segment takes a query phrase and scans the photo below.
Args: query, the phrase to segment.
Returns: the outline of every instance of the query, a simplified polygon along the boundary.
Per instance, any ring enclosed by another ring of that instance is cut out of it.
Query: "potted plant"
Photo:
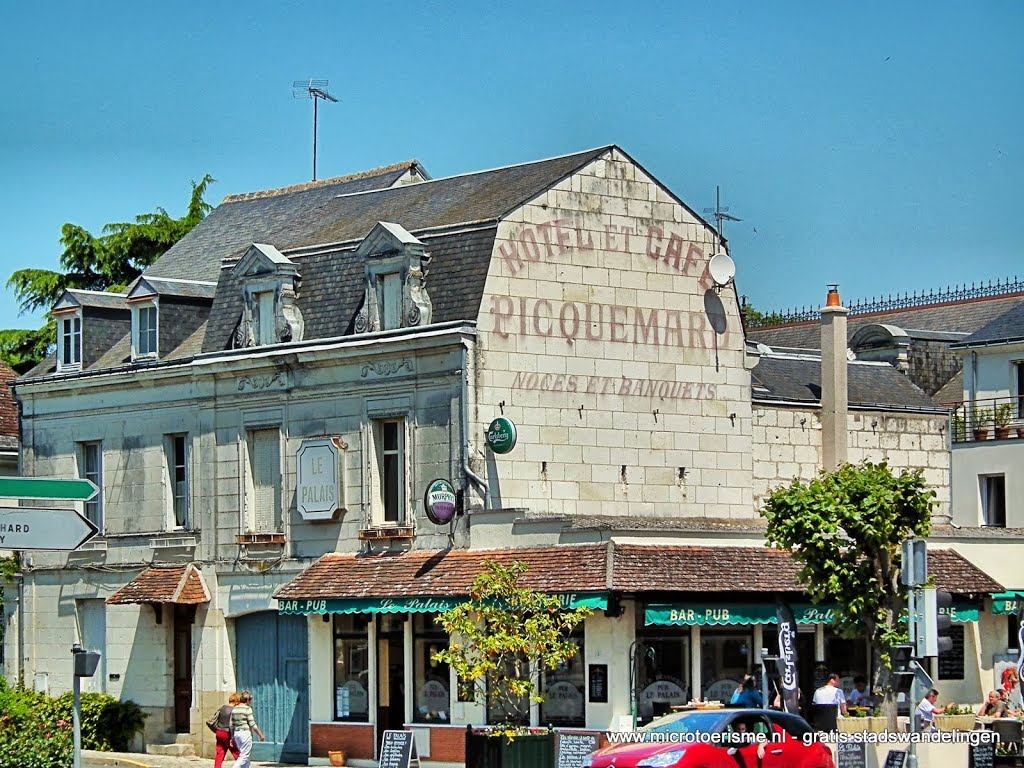
[[[995,439],[1007,439],[1009,436],[1009,424],[1013,417],[1013,405],[1009,402],[995,406],[993,414]]]
[[[976,441],[987,440],[988,436],[989,425],[993,417],[992,409],[981,407],[973,407],[971,413],[971,417],[973,436]]]
[[[974,729],[976,721],[976,715],[971,707],[961,706],[952,703],[945,707],[944,713],[940,715],[933,715],[936,729],[942,731],[970,731]]]
[[[952,438],[954,442],[965,442],[967,433],[965,415],[958,410],[953,413],[952,418]]]
[[[592,611],[588,608],[564,608],[557,597],[532,591],[519,585],[518,580],[527,570],[526,564],[516,561],[507,565],[491,560],[485,562],[485,570],[476,577],[471,588],[469,600],[439,615],[436,620],[453,639],[448,648],[434,654],[431,658],[449,665],[459,679],[460,698],[485,704],[489,715],[499,723],[488,727],[467,727],[465,768],[554,768],[555,733],[548,729],[528,728],[530,704],[543,701],[539,691],[542,670],[554,670],[578,652],[578,645],[568,636]]]

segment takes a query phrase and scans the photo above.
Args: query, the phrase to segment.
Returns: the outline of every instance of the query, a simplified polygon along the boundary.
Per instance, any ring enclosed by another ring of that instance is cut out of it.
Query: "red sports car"
[[[812,728],[800,717],[770,710],[752,709],[722,709],[674,713],[658,719],[636,732],[609,735],[611,739],[619,741],[593,753],[585,764],[589,768],[835,768],[829,747],[814,740]]]

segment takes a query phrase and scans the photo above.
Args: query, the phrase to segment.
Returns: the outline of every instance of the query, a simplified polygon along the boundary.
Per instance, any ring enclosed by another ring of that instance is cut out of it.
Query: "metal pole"
[[[911,655],[916,655],[917,619],[917,603],[918,591],[916,587],[912,587],[908,594],[908,629],[910,645],[915,649]],[[911,680],[909,709],[910,721],[910,730],[913,735],[919,732],[919,726],[916,711],[919,692],[916,675]],[[912,739],[908,747],[908,755],[907,768],[918,768],[916,742]]]
[[[80,677],[74,673],[74,660],[76,655],[82,652],[81,646],[76,643],[72,647],[73,659],[73,768],[81,768],[81,718],[80,713],[81,709],[80,692]]]
[[[313,136],[313,169],[312,180],[316,181],[317,139],[317,118],[318,100],[315,94],[313,95],[314,109]]]

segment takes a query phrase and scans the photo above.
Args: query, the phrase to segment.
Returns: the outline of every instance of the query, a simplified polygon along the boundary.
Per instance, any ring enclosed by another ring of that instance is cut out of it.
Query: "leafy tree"
[[[474,579],[470,601],[459,605],[438,616],[436,620],[453,639],[448,649],[437,652],[432,658],[448,665],[455,671],[463,691],[502,714],[506,725],[500,732],[510,738],[516,734],[515,726],[528,722],[530,703],[543,701],[538,692],[542,670],[553,670],[576,654],[578,647],[568,636],[592,612],[589,608],[563,609],[557,597],[530,590],[519,585],[519,580],[529,567],[516,560],[506,567],[495,561],[485,561],[485,570]]]
[[[13,329],[0,331],[0,358],[21,374],[45,358],[56,337],[55,323],[49,313],[66,289],[120,292],[147,267],[195,227],[213,207],[202,198],[213,179],[208,173],[199,183],[192,182],[192,191],[186,212],[181,218],[173,218],[160,206],[155,212],[138,215],[133,221],[106,224],[98,237],[78,225],[66,223],[62,226],[60,242],[64,250],[59,258],[61,272],[31,268],[14,271],[6,284],[17,296],[22,312],[43,309],[47,311],[45,326],[34,330]]]
[[[767,544],[790,551],[802,567],[798,577],[815,602],[827,601],[836,605],[837,631],[845,637],[868,637],[875,661],[876,685],[883,693],[883,710],[895,727],[895,697],[890,682],[889,648],[907,640],[905,620],[906,594],[900,583],[901,543],[910,536],[927,536],[935,492],[926,488],[922,469],[893,474],[886,464],[866,462],[858,465],[844,465],[832,472],[823,471],[808,484],[798,480],[771,493],[761,513],[767,520]]]
[[[744,299],[741,307],[741,311],[744,327],[749,328],[755,328],[779,325],[785,322],[785,319],[780,312],[763,313],[759,311],[743,297]]]

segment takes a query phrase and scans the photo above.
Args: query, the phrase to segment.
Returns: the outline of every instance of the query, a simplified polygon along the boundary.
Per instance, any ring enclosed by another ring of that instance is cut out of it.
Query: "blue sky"
[[[1024,274],[1024,217],[1018,211],[1024,172],[1024,3],[1017,1],[898,3],[516,2],[329,2],[162,3],[95,2],[5,3],[0,6],[4,92],[0,101],[0,209],[3,219],[0,278],[24,267],[56,268],[60,225],[69,220],[92,230],[161,206],[180,216],[193,181],[209,172],[218,180],[206,199],[307,181],[311,173],[311,104],[291,97],[293,80],[324,77],[341,102],[320,109],[318,177],[339,175],[415,157],[436,177],[539,159],[611,143],[617,143],[698,212],[714,205],[715,185],[741,222],[726,225],[740,292],[761,309],[821,304],[827,283],[838,282],[845,300]],[[9,291],[0,304],[0,328],[34,326],[38,317],[21,316]]]

